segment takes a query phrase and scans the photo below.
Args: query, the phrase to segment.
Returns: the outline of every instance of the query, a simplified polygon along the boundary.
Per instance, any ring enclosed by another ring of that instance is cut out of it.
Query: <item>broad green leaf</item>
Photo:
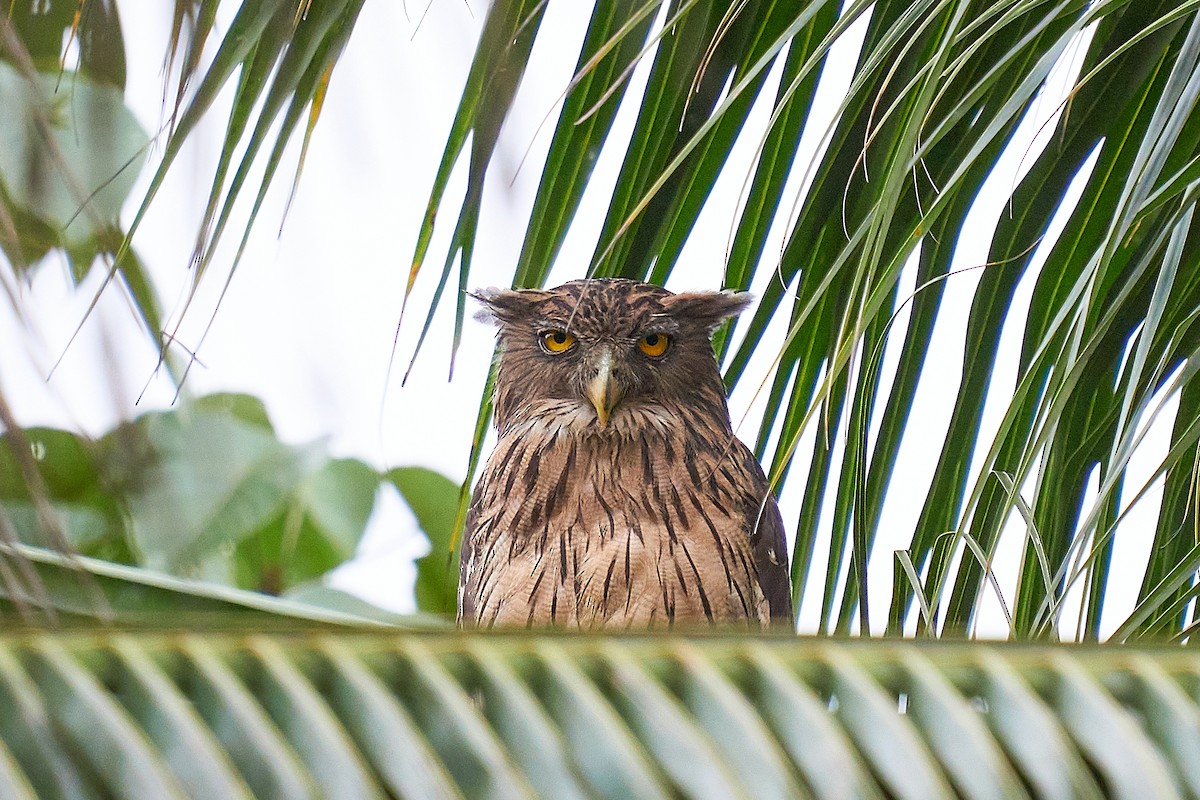
[[[278,595],[288,588],[317,578],[353,557],[373,509],[380,478],[377,472],[357,459],[338,459],[312,465],[287,498],[285,508],[261,527],[237,543],[234,568],[237,585]]]
[[[119,498],[115,497],[96,461],[95,445],[83,437],[68,431],[46,428],[28,428],[19,437],[10,432],[0,436],[0,513],[4,514],[8,525],[23,542],[57,549],[65,544],[89,554],[128,552],[125,525],[121,515]],[[31,486],[25,470],[35,470],[40,486]],[[57,540],[58,532],[65,537],[64,543]],[[14,448],[27,448],[27,453]]]
[[[344,561],[353,556],[372,511],[380,481],[379,475],[368,465],[358,459],[336,459],[328,462],[301,486],[301,499],[313,525],[321,531],[322,536],[334,546]]]
[[[57,243],[67,247],[93,238],[98,232],[117,225],[119,213],[138,176],[149,139],[125,106],[120,88],[98,83],[81,74],[38,73],[32,81],[8,63],[0,61],[0,103],[8,110],[0,119],[0,139],[7,143],[0,151],[0,180],[9,202],[36,216],[55,232]]]
[[[395,485],[412,510],[420,527],[430,541],[430,553],[417,560],[416,594],[418,607],[423,611],[454,615],[457,606],[458,564],[458,550],[452,546],[459,499],[460,487],[438,473],[420,467],[398,467],[388,472],[385,477]]]
[[[123,532],[120,526],[114,526],[108,516],[98,508],[86,504],[52,503],[50,509],[70,546],[89,553],[98,545],[120,539]],[[38,509],[31,503],[16,501],[0,502],[0,511],[24,543],[53,550],[54,545],[42,527]]]
[[[255,532],[284,509],[320,456],[315,449],[288,448],[262,429],[224,415],[186,411],[150,414],[104,438],[113,449],[109,457],[115,468],[125,467],[132,473],[128,504],[132,518],[132,534],[147,567],[183,572],[222,547],[235,545]],[[141,449],[149,463],[135,463]]]
[[[51,496],[56,499],[75,500],[95,489],[99,479],[99,474],[93,462],[94,457],[89,444],[83,437],[68,431],[40,427],[22,429],[29,451],[29,455],[41,475]],[[10,433],[0,436],[0,496],[10,499],[29,499],[29,490],[18,454],[13,449],[20,441]]]
[[[231,416],[236,419],[271,432],[275,431],[264,403],[260,398],[245,394],[235,393],[216,393],[203,396],[190,401],[191,408],[200,411]]]
[[[77,44],[81,72],[93,80],[109,84],[123,91],[125,87],[126,73],[125,50],[119,14],[115,5],[103,3],[84,9],[72,2],[51,2],[43,4],[13,3],[7,11],[8,17],[35,66],[49,74],[59,76],[59,85],[69,84],[70,76],[62,75],[64,42]]]
[[[306,583],[291,587],[283,594],[283,599],[300,603],[306,606],[323,609],[389,625],[408,626],[415,624],[433,629],[445,629],[453,626],[443,617],[423,613],[413,614],[399,614],[376,606],[348,592],[318,583]]]

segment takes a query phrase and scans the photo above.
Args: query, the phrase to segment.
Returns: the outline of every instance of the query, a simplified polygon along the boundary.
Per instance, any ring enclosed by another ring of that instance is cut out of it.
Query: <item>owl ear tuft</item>
[[[753,301],[751,293],[726,290],[719,292],[686,292],[672,295],[663,299],[663,304],[676,320],[700,325],[710,334],[727,319],[737,315]]]
[[[508,325],[530,317],[535,313],[536,304],[547,297],[549,293],[538,290],[516,290],[491,287],[467,293],[484,306],[476,313],[475,318],[482,322],[489,322],[500,325]]]

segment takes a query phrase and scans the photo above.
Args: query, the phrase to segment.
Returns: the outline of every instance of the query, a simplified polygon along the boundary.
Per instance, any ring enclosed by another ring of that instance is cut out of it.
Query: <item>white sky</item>
[[[242,391],[263,398],[281,438],[292,443],[324,438],[335,455],[353,455],[381,467],[420,463],[460,480],[465,473],[471,433],[492,347],[492,329],[468,320],[452,383],[446,381],[453,303],[449,296],[406,388],[399,385],[436,280],[465,181],[461,166],[451,183],[432,248],[402,329],[391,384],[385,394],[385,379],[403,288],[424,207],[485,12],[479,1],[432,3],[417,28],[424,7],[381,0],[367,0],[352,39],[336,70],[293,206],[277,238],[299,142],[294,143],[261,215],[249,249],[207,337],[200,343],[241,229],[237,223],[181,326],[179,337],[204,363],[189,375],[189,392]],[[91,300],[99,270],[78,292],[70,287],[64,259],[52,258],[20,292],[30,329],[0,312],[0,381],[22,424],[73,427],[98,435],[123,418],[170,404],[172,391],[165,381],[151,378],[156,356],[119,292],[109,291],[49,383],[44,380]],[[565,82],[574,64],[587,21],[575,3],[551,2],[514,113],[504,129],[484,203],[470,287],[509,284]],[[938,457],[960,377],[962,336],[978,273],[950,279],[910,427],[887,500],[870,574],[872,627],[883,630],[892,579],[892,550],[907,546]],[[163,303],[177,315],[189,276],[187,266],[223,129],[209,123],[177,163],[134,243],[163,290]],[[426,547],[401,499],[386,489],[358,559],[339,570],[334,582],[385,607],[412,610],[412,558]],[[717,289],[741,191],[770,109],[758,107],[682,255],[680,272],[669,287]],[[169,24],[168,7],[123,4],[129,61],[128,101],[147,131],[161,125],[162,50]],[[1030,166],[1038,148],[1028,143],[1058,103],[1049,96],[1038,104],[971,214],[978,236],[962,237],[954,269],[980,264],[1019,169]],[[622,152],[609,146],[602,154],[589,192],[550,278],[551,285],[582,274],[593,251]],[[786,197],[798,196],[807,166],[842,95],[863,30],[858,25],[832,56]],[[995,431],[1015,383],[1017,347],[1035,272],[1030,271],[1020,287],[983,424]],[[745,440],[753,441],[762,410],[752,397],[786,331],[775,324],[730,403]],[[1116,563],[1145,563],[1160,490],[1148,497],[1117,537]],[[1129,485],[1136,488],[1161,460],[1174,414],[1173,405],[1155,422],[1160,431],[1137,455]],[[1010,601],[1024,536],[1017,517],[997,552],[995,569]],[[793,536],[807,462],[801,454],[784,488],[781,508]],[[1105,625],[1110,631],[1132,608],[1137,585],[1111,587]],[[987,601],[981,616],[979,634],[1003,637],[1007,630],[997,602]],[[811,581],[800,628],[809,631],[816,625],[820,587]],[[829,514],[823,515],[812,574],[819,579],[828,550]],[[618,117],[611,141],[627,143],[634,110],[627,101]],[[777,256],[785,230],[778,223],[764,252]],[[885,376],[891,376],[898,353],[892,346],[885,355]],[[643,67],[631,79],[634,97],[647,76]],[[1064,64],[1057,92],[1075,72]],[[142,189],[135,189],[127,213],[131,219]],[[907,270],[901,295],[913,287],[913,270]],[[140,408],[133,403],[149,380]],[[906,329],[906,311],[893,329]],[[798,452],[811,448],[811,432]]]

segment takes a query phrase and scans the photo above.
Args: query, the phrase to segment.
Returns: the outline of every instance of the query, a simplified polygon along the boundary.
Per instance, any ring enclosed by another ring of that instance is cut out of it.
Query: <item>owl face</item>
[[[621,279],[577,280],[549,290],[483,290],[474,295],[485,307],[481,315],[498,323],[501,355],[496,384],[496,420],[499,427],[528,415],[544,413],[551,406],[581,415],[599,432],[606,431],[625,414],[649,411],[661,415],[714,406],[710,411],[728,425],[723,388],[711,345],[711,333],[724,319],[739,312],[749,301],[749,295],[728,293],[672,293],[660,287]]]

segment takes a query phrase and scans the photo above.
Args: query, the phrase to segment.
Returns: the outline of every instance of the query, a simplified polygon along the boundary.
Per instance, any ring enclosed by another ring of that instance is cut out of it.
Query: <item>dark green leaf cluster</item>
[[[0,248],[18,273],[32,270],[53,248],[64,252],[70,261],[72,278],[81,282],[99,257],[111,264],[126,244],[119,216],[147,156],[149,138],[124,104],[125,72],[124,42],[116,9],[108,3],[83,4],[79,9],[68,3],[13,4],[0,26],[0,140]],[[132,250],[122,258],[121,274],[150,335],[157,339],[160,329],[157,303],[146,274]],[[78,45],[78,62],[68,67],[63,56],[64,41]]]
[[[421,468],[397,468],[383,475],[359,459],[331,458],[319,444],[293,446],[277,439],[261,403],[249,396],[223,394],[204,397],[169,411],[147,413],[93,441],[69,432],[37,427],[0,435],[0,514],[7,529],[23,544],[274,595],[300,596],[319,605],[334,604],[354,614],[354,606],[313,585],[335,567],[353,557],[371,515],[382,481],[389,481],[405,496],[432,542],[432,553],[419,564],[419,597],[423,611],[453,612],[458,568],[450,560],[450,540],[459,487],[445,477]]]

